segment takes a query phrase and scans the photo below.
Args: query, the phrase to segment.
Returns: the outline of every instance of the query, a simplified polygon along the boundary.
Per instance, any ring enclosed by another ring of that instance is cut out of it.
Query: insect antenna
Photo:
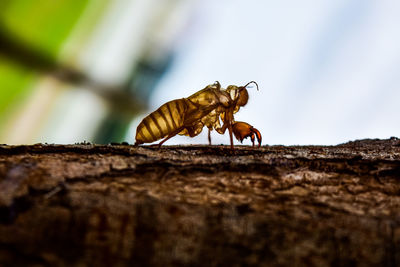
[[[258,91],[259,91],[259,87],[257,83],[258,82],[252,81],[248,82],[245,86],[242,86],[245,88],[252,83],[254,83],[255,84]]]

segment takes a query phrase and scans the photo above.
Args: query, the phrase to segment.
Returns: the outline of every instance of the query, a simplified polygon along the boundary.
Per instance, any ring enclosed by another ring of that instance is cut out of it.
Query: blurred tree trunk
[[[240,146],[233,152],[226,146],[168,146],[161,149],[120,145],[103,146],[86,144],[68,145],[0,146],[0,265],[102,266],[145,265],[168,266],[185,265],[229,266],[236,265],[275,265],[320,266],[333,265],[400,266],[400,140],[393,138],[389,140],[363,140],[332,147],[314,146],[267,146],[257,149]]]

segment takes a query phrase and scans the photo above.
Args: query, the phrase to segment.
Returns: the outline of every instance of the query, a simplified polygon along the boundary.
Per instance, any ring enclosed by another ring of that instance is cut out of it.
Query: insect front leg
[[[244,122],[235,122],[233,125],[233,132],[236,138],[237,139],[242,142],[244,138],[250,137],[254,147],[254,143],[256,137],[258,142],[258,147],[262,146],[261,145],[262,139],[261,133],[255,128],[249,124]]]
[[[250,136],[252,144],[252,147],[256,146],[255,145],[255,134],[252,132]]]

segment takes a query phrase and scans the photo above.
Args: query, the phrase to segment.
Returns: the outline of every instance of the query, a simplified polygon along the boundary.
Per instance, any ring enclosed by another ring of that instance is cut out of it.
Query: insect
[[[235,122],[233,114],[239,111],[240,107],[246,105],[249,97],[247,88],[251,83],[255,84],[258,91],[258,85],[254,80],[243,86],[230,85],[224,90],[218,81],[210,85],[186,98],[178,99],[167,102],[143,119],[137,128],[135,145],[139,145],[145,143],[150,143],[165,138],[158,144],[160,146],[169,139],[178,134],[193,137],[201,133],[205,125],[208,129],[208,136],[209,144],[211,144],[211,136],[210,134],[213,129],[223,135],[228,128],[230,139],[230,145],[233,150],[233,133],[238,140],[243,141],[244,138],[250,137],[254,146],[254,135],[256,135],[260,147],[261,143],[261,136],[260,132],[249,124],[242,122]]]

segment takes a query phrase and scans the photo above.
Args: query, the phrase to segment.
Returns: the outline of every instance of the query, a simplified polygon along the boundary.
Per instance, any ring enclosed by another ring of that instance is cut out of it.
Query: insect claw
[[[255,128],[249,124],[244,122],[235,122],[233,125],[233,132],[237,140],[241,141],[242,142],[244,138],[250,137],[251,140],[254,147],[254,143],[256,137],[258,142],[258,147],[262,146],[261,145],[262,137],[260,132]]]
[[[250,136],[252,143],[253,148],[255,145],[254,140],[255,142],[255,136],[253,132],[252,132]]]
[[[255,134],[257,138],[258,144],[259,144],[258,147],[259,147],[261,146],[262,138],[261,134],[257,129],[253,127],[252,129]]]

